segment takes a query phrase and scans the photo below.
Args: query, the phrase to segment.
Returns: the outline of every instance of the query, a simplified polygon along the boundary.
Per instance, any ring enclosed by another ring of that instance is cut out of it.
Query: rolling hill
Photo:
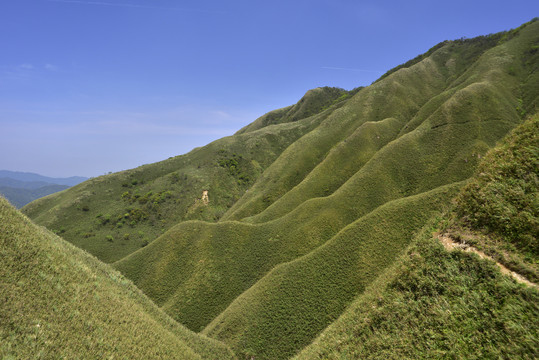
[[[0,250],[1,256],[0,285],[0,357],[5,359],[54,358],[105,358],[220,359],[233,358],[232,353],[221,343],[193,333],[176,323],[160,310],[131,283],[116,271],[47,230],[34,224],[0,197]]]
[[[513,355],[532,354],[539,341],[532,324],[537,321],[536,290],[519,286],[498,273],[495,266],[468,254],[447,251],[430,236],[437,229],[459,239],[476,239],[474,244],[526,274],[536,274],[536,234],[537,214],[536,189],[517,185],[537,178],[537,165],[524,167],[534,150],[524,139],[533,137],[534,125],[511,135],[515,145],[504,145],[526,160],[510,164],[528,174],[504,187],[521,200],[519,207],[496,204],[492,208],[510,209],[473,218],[470,208],[479,201],[462,195],[490,185],[477,184],[477,169],[486,169],[485,154],[524,120],[537,112],[539,90],[539,21],[533,20],[514,30],[471,39],[444,41],[418,57],[388,72],[372,85],[348,91],[329,87],[310,90],[297,104],[268,113],[234,134],[183,155],[135,169],[92,179],[60,193],[35,201],[22,209],[26,215],[120,271],[170,317],[190,329],[227,344],[240,358],[283,359],[299,354],[305,358],[355,358],[365,356],[438,357],[462,343],[461,355],[472,357],[506,350]],[[504,220],[497,246],[481,238],[501,228],[484,220],[493,216]],[[470,332],[484,330],[482,337],[459,338],[458,328],[469,325]],[[450,207],[448,221],[430,220]],[[506,176],[505,167],[492,177],[494,185]],[[498,331],[505,327],[512,329],[507,338],[498,338]],[[468,229],[472,226],[486,227],[482,236]],[[480,321],[491,304],[493,309],[488,322]],[[451,208],[455,195],[461,208]],[[399,310],[409,321],[399,322]],[[523,345],[513,344],[521,336]],[[471,348],[476,339],[480,349]],[[444,323],[435,322],[444,314]],[[437,300],[451,307],[438,306]]]
[[[500,260],[509,266],[516,264],[506,259],[522,259],[527,267],[518,268],[519,272],[530,267],[535,269],[526,273],[536,278],[539,251],[538,234],[539,206],[525,206],[537,200],[539,149],[539,116],[537,115],[517,128],[483,159],[476,174],[458,195],[450,210],[427,223],[403,255],[359,296],[352,303],[334,323],[294,359],[331,359],[354,358],[391,359],[416,358],[512,358],[533,359],[539,350],[539,336],[537,325],[539,314],[539,285],[527,286],[501,273],[493,260]],[[449,234],[465,251],[444,249],[440,241],[440,234]],[[470,246],[478,247],[493,257],[489,260],[470,252]],[[506,221],[499,212],[519,209],[512,214],[523,219]],[[479,211],[476,207],[478,202],[482,204]],[[515,191],[522,196],[514,197]],[[532,199],[528,204],[524,199]]]

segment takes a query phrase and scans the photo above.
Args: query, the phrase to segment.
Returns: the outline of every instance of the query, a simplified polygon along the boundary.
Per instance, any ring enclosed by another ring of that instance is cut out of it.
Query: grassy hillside
[[[233,136],[222,139],[185,155],[125,172],[101,177],[29,205],[24,210],[35,220],[61,233],[69,240],[113,264],[162,309],[183,325],[227,343],[238,355],[260,359],[283,359],[298,353],[352,304],[370,293],[373,282],[393,268],[394,263],[429,218],[449,204],[451,198],[475,172],[484,154],[535,109],[539,95],[538,69],[539,21],[534,21],[512,31],[474,39],[443,42],[425,54],[392,71],[371,86],[349,92],[329,88],[313,89],[296,105],[267,114]],[[531,314],[527,304],[519,303],[525,314]],[[206,190],[210,199],[201,197]]]
[[[221,343],[193,333],[173,321],[144,296],[133,284],[117,272],[43,228],[37,226],[8,204],[5,199],[0,198],[0,251],[2,262],[0,273],[0,357],[5,359],[56,358],[107,358],[220,359],[233,358],[232,353]]]
[[[359,296],[355,299],[351,306],[309,346],[302,351],[295,359],[348,359],[371,358],[375,359],[432,358],[510,358],[534,359],[539,351],[539,334],[537,326],[539,319],[539,292],[537,288],[519,284],[508,276],[502,274],[492,260],[482,260],[475,254],[462,251],[447,251],[433,235],[445,231],[455,238],[494,254],[502,253],[506,256],[523,256],[533,264],[537,264],[537,198],[539,119],[537,115],[518,127],[482,159],[476,174],[460,192],[450,212],[427,225],[402,257]]]
[[[261,359],[286,359],[305,346],[321,331],[337,318],[355,296],[363,292],[366,286],[376,278],[408,245],[414,232],[446,202],[455,194],[461,184],[455,184],[418,195],[389,202],[346,227],[322,246],[302,257],[290,262],[279,265],[240,296],[205,328],[203,333],[228,343],[238,354],[251,355]]]
[[[452,156],[457,157],[456,151],[461,151],[462,157],[459,161],[476,161],[472,154],[482,153],[509,130],[532,104],[538,93],[538,88],[527,88],[525,102],[522,88],[537,71],[537,54],[530,55],[537,43],[537,23],[532,23],[513,38],[498,45],[497,41],[485,41],[483,37],[466,41],[446,42],[429,56],[409,67],[403,68],[370,86],[361,90],[331,115],[315,129],[290,145],[243,197],[220,220],[243,220],[253,222],[263,222],[282,216],[311,197],[321,197],[332,193],[363,166],[374,152],[393,140],[415,130],[422,132],[438,129],[444,133],[448,127],[455,133],[461,131],[462,138],[457,138],[452,144],[444,143],[431,147],[447,155],[445,148],[453,152]],[[428,167],[445,169],[449,163],[458,171],[459,166],[449,156],[433,157]],[[386,119],[397,135],[374,126],[361,129],[363,124],[376,123]],[[484,137],[474,143],[475,149],[466,144],[466,137],[478,135]],[[475,122],[470,135],[461,130]],[[470,150],[466,156],[461,146],[468,146]],[[500,34],[491,36],[496,39],[501,38]],[[385,136],[379,135],[381,129]]]
[[[91,179],[64,192],[38,200],[23,208],[23,212],[34,220],[59,234],[67,240],[91,253],[106,262],[113,262],[146,245],[178,222],[191,219],[214,221],[220,218],[251,185],[271,162],[292,142],[318,124],[331,110],[325,113],[292,123],[266,127],[256,131],[224,138],[180,156],[134,169]],[[202,200],[203,191],[208,191],[209,203]]]
[[[271,125],[297,121],[319,113],[328,109],[348,99],[360,90],[360,87],[350,91],[338,88],[326,87],[311,89],[294,105],[272,111],[264,115],[245,127],[239,130],[237,134],[249,132]]]
[[[539,335],[537,325],[539,318],[539,293],[536,289],[517,283],[509,277],[501,274],[498,268],[490,260],[481,260],[477,255],[461,251],[449,252],[430,234],[438,228],[431,225],[420,235],[393,268],[388,271],[369,286],[361,296],[357,297],[349,308],[310,345],[301,351],[294,359],[435,359],[445,358],[466,359],[490,359],[503,358],[534,359],[539,351]]]
[[[522,274],[536,283],[539,279],[539,115],[535,115],[513,131],[502,144],[486,154],[479,167],[478,174],[464,189],[456,200],[453,217],[443,230],[456,240],[472,245],[492,256],[509,268]]]
[[[292,144],[264,173],[241,200],[216,224],[197,222],[180,223],[149,246],[114,264],[173,317],[193,330],[200,330],[221,313],[241,294],[249,289],[279,264],[292,261],[311,252],[331,239],[345,227],[384,204],[401,198],[420,194],[447,184],[459,182],[471,176],[482,154],[521,120],[518,110],[519,78],[506,70],[514,66],[523,66],[518,56],[510,57],[506,53],[525,53],[538,37],[537,25],[499,46],[487,51],[457,77],[444,78],[452,73],[444,67],[448,64],[456,64],[465,44],[446,44],[430,57],[409,68],[400,70],[371,87],[363,89],[331,114],[316,128]],[[280,187],[287,177],[307,171],[313,168],[300,183],[278,201],[271,203],[265,211],[240,223],[225,221],[244,209],[249,212],[262,203],[267,192]],[[416,105],[413,100],[423,93],[436,94],[436,87],[439,93],[433,97],[425,96],[424,104],[408,119],[403,115],[409,113],[404,106],[395,106],[393,119],[383,112],[392,108],[371,105],[384,98],[380,94],[395,93],[388,102]],[[313,158],[326,142],[338,144],[318,160]],[[316,193],[325,188],[319,184],[330,186],[328,192]],[[346,303],[346,298],[336,300],[340,307]],[[430,76],[435,87],[425,81]],[[344,140],[339,141],[338,134],[345,134]],[[423,216],[418,206],[416,216]],[[353,132],[342,130],[356,127]]]

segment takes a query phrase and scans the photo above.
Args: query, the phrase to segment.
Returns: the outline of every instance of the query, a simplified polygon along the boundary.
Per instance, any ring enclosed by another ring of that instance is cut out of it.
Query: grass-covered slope
[[[523,274],[531,280],[537,282],[539,277],[539,115],[535,115],[513,131],[504,142],[488,153],[482,160],[475,177],[463,190],[456,200],[453,217],[444,230],[450,236],[456,240],[479,248],[511,269]]]
[[[271,125],[289,122],[294,122],[311,116],[319,113],[347,99],[355,94],[360,88],[349,91],[340,88],[324,87],[309,90],[296,104],[280,109],[274,110],[260,117],[250,124],[239,130],[237,134],[249,132]]]
[[[191,219],[214,221],[220,218],[251,185],[269,164],[291,143],[318,124],[331,110],[327,110],[322,114],[290,123],[266,127],[258,130],[223,138],[201,148],[194,149],[190,153],[153,164],[145,165],[138,168],[91,179],[68,190],[36,201],[23,208],[23,212],[39,224],[53,230],[67,240],[84,249],[106,262],[113,262],[146,245],[178,222]],[[202,200],[204,190],[208,192],[209,203]]]
[[[449,213],[429,223],[401,258],[354,300],[351,306],[309,346],[298,355],[297,359],[345,359],[488,358],[511,358],[534,359],[539,351],[539,292],[536,287],[519,284],[508,276],[503,275],[492,259],[481,259],[475,254],[458,250],[447,252],[437,239],[436,234],[447,232],[456,239],[494,254],[498,251],[506,256],[527,255],[530,262],[536,265],[538,208],[537,197],[539,119],[537,115],[519,126],[482,159],[477,172],[459,194]]]
[[[297,353],[363,293],[396,260],[428,218],[443,206],[474,172],[483,155],[535,108],[539,96],[538,67],[539,22],[535,21],[510,32],[474,39],[445,42],[368,87],[348,93],[323,88],[307,94],[302,103],[259,119],[253,126],[178,158],[97,179],[24,208],[34,219],[64,234],[69,240],[111,262],[174,319],[192,329],[223,340],[239,354],[260,359],[282,359]],[[200,198],[204,190],[208,190],[209,203]],[[153,242],[142,248],[144,237]]]
[[[461,184],[455,184],[414,196],[389,202],[347,226],[322,246],[306,255],[295,260],[278,266],[240,296],[223,312],[204,329],[203,333],[226,342],[239,354],[251,355],[259,359],[286,359],[304,347],[321,331],[340,315],[352,299],[363,291],[407,246],[416,230],[455,194]]]
[[[520,85],[527,76],[512,74],[511,67],[526,75],[533,71],[536,63],[524,64],[521,58],[539,38],[537,22],[521,30],[519,35],[474,57],[475,62],[467,65],[460,63],[462,54],[466,52],[467,43],[448,43],[417,64],[398,71],[372,86],[361,90],[324,119],[319,126],[290,145],[261,176],[248,192],[218,223],[188,222],[180,223],[148,246],[114,264],[173,317],[197,332],[220,314],[241,294],[249,289],[279,264],[293,261],[323,245],[345,227],[386,203],[425,192],[469,178],[473,173],[481,155],[521,120],[519,110]],[[241,213],[250,214],[262,209],[268,191],[285,191],[290,188],[277,202],[269,198],[267,209],[242,222],[224,221]],[[240,325],[231,323],[222,326],[246,338],[235,340],[235,344],[250,343],[252,334]],[[333,299],[341,308],[348,301],[346,297]],[[415,216],[424,216],[418,205]],[[384,103],[384,93],[390,98]],[[230,314],[224,321],[235,318]]]
[[[535,359],[539,350],[539,336],[537,324],[539,320],[539,292],[534,288],[517,283],[509,277],[502,274],[492,261],[482,260],[475,254],[459,251],[448,252],[431,234],[437,227],[429,227],[415,240],[413,245],[392,268],[368,287],[363,295],[359,296],[337,321],[330,326],[309,346],[302,350],[295,359],[498,359]]]
[[[454,144],[442,143],[431,147],[447,156],[433,157],[428,166],[434,168],[452,166],[458,170],[459,164],[451,159],[459,151],[464,155],[462,147],[471,136],[481,135],[469,154],[458,161],[476,161],[472,155],[483,152],[510,129],[521,116],[532,107],[539,91],[533,79],[537,76],[537,54],[534,50],[538,42],[536,21],[522,28],[512,39],[500,43],[479,38],[462,41],[448,42],[414,65],[399,70],[359,92],[331,114],[315,129],[293,143],[270,166],[244,196],[237,201],[221,220],[243,220],[253,222],[263,222],[280,217],[310,198],[329,195],[363,167],[374,153],[389,142],[415,130],[425,132],[439,128],[440,132],[460,133]],[[360,127],[384,120],[388,122],[385,128],[382,124]],[[503,36],[498,34],[491,37],[498,39]],[[449,135],[439,140],[449,140]]]
[[[226,346],[214,340],[193,333],[175,322],[160,310],[129,281],[117,272],[43,228],[37,226],[15,209],[4,198],[0,199],[0,357],[4,359],[57,358],[81,359],[87,358],[201,359],[230,359],[234,356]]]

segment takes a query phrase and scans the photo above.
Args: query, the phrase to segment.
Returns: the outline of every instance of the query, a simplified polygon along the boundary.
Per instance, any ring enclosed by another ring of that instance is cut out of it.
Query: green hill
[[[41,199],[24,207],[23,212],[40,224],[46,226],[77,246],[86,250],[106,262],[116,261],[146,245],[178,222],[192,219],[216,221],[238,200],[287,146],[315,127],[333,111],[342,105],[342,101],[331,104],[327,101],[322,103],[329,108],[318,114],[300,120],[297,110],[293,121],[276,126],[267,126],[257,130],[220,139],[204,147],[195,149],[189,153],[156,163],[142,166],[138,168],[91,179],[57,195]],[[326,95],[330,100],[349,93],[340,89],[325,88],[317,90],[319,102]],[[301,101],[308,104],[302,107],[302,114],[311,113],[310,106],[318,106],[317,102]],[[208,191],[209,203],[202,201],[203,191]],[[308,93],[305,98],[313,97]]]
[[[311,344],[298,355],[295,359],[348,359],[371,358],[375,359],[458,358],[512,358],[533,359],[539,350],[539,335],[537,325],[539,317],[539,288],[522,285],[501,273],[492,260],[482,260],[477,255],[462,251],[447,251],[433,235],[448,230],[459,240],[472,240],[471,233],[483,235],[473,244],[487,250],[503,249],[506,256],[528,255],[528,260],[537,265],[537,202],[533,208],[526,208],[524,198],[537,198],[537,184],[539,152],[539,115],[519,127],[483,159],[475,176],[461,191],[451,212],[427,225],[400,259],[353,301],[346,311]],[[518,208],[514,215],[525,219],[506,221],[499,211]],[[514,239],[534,239],[524,245]],[[516,230],[510,224],[520,225],[527,223]]]
[[[536,113],[539,96],[539,21],[533,21],[508,32],[475,38],[442,42],[424,54],[392,70],[370,86],[347,92],[340,89],[320,88],[309,91],[298,104],[266,114],[236,134],[174,158],[132,170],[100,177],[33,203],[23,209],[34,221],[58,232],[70,242],[111,263],[171,317],[187,327],[228,344],[239,357],[262,359],[285,359],[298,353],[329,326],[372,293],[373,285],[381,283],[388,300],[398,291],[413,293],[414,278],[401,287],[386,285],[398,277],[401,256],[412,243],[427,260],[421,265],[430,271],[441,265],[445,272],[465,270],[469,255],[449,255],[446,266],[429,257],[441,250],[414,239],[430,218],[444,209],[474,174],[485,153],[529,115]],[[507,348],[513,353],[529,352],[534,345],[528,323],[538,318],[528,302],[535,294],[513,288],[509,293],[521,298],[509,314],[523,310],[525,319],[515,317],[514,324],[522,323],[528,346]],[[480,261],[470,263],[474,272],[455,278],[459,291],[489,273],[484,285],[489,289],[508,283]],[[521,264],[531,264],[528,232],[507,242],[520,249]],[[482,341],[487,343],[504,307],[500,302],[496,311]],[[490,297],[476,294],[481,306],[488,307]],[[430,283],[430,278],[417,275],[419,287]],[[533,196],[526,195],[523,203],[536,207]],[[333,345],[324,348],[336,350],[339,357],[348,358]],[[375,347],[383,343],[383,338],[372,338]],[[463,324],[449,321],[455,329]],[[456,312],[459,320],[465,312]]]
[[[193,333],[176,323],[160,310],[129,281],[108,266],[41,227],[37,226],[15,209],[4,199],[0,197],[0,252],[1,256],[0,279],[0,357],[5,359],[56,358],[105,358],[220,359],[233,358],[232,353],[221,343]]]

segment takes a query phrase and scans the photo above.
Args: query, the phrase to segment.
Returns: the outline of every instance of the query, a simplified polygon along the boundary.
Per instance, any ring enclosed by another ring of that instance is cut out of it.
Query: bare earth
[[[451,251],[458,249],[468,252],[472,252],[476,254],[481,258],[490,260],[495,262],[500,269],[502,273],[512,276],[517,282],[522,283],[528,286],[539,288],[538,285],[530,281],[523,276],[509,269],[502,264],[496,261],[491,257],[487,255],[483,252],[465,243],[461,243],[454,240],[446,234],[434,233],[436,234],[432,234],[441,241],[444,246],[446,250]]]

